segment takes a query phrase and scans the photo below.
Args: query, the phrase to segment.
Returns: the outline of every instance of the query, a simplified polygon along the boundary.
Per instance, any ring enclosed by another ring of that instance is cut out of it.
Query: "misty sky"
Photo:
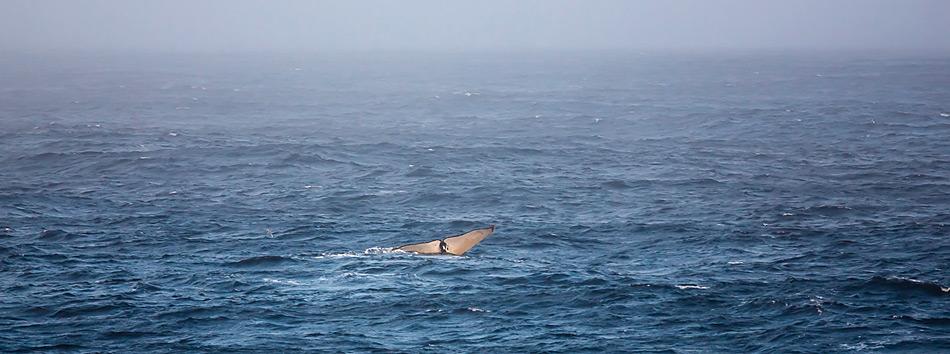
[[[153,0],[5,0],[0,2],[0,50],[7,52],[42,50],[100,50],[214,51],[281,50],[300,51],[401,50],[624,49],[886,49],[950,52],[950,0],[821,0],[753,1],[719,0],[627,1],[598,0],[580,1],[545,0],[529,1],[345,1]]]

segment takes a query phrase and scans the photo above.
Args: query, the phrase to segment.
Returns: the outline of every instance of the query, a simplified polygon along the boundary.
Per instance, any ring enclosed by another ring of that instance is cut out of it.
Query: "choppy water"
[[[0,77],[0,352],[55,350],[135,352],[264,351],[418,352],[783,351],[950,351],[950,58],[860,55],[667,55],[545,53],[467,56],[143,56],[119,59],[103,56],[3,57]],[[463,257],[421,256],[388,252],[387,247],[465,231],[498,223],[497,232]]]

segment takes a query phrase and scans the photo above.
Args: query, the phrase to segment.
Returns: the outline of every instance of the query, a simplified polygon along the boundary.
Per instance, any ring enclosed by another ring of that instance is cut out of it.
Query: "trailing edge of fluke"
[[[486,228],[476,229],[459,235],[449,236],[444,238],[421,243],[409,244],[396,247],[399,250],[421,254],[454,255],[460,256],[472,248],[484,239],[493,233],[495,226],[493,224]]]

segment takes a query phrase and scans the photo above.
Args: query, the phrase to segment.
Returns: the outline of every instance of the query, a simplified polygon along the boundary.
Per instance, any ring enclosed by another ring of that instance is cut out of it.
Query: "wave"
[[[248,258],[235,262],[228,263],[229,266],[242,267],[263,267],[280,265],[285,263],[296,262],[296,260],[290,257],[268,255],[263,256],[257,256]]]
[[[933,296],[950,296],[950,287],[931,281],[923,281],[909,278],[892,276],[892,277],[875,276],[864,285],[873,289],[880,289],[895,290],[904,293],[911,294],[916,293],[921,294],[925,294]]]
[[[120,311],[131,306],[129,304],[120,302],[114,303],[81,305],[70,307],[65,307],[51,314],[51,317],[58,318],[68,318],[101,315],[119,311]]]
[[[413,169],[405,174],[405,176],[410,177],[424,177],[437,176],[441,174],[431,168],[426,166],[420,166]]]
[[[57,229],[52,229],[50,230],[45,230],[41,231],[38,237],[39,239],[47,241],[63,241],[75,239],[79,237],[80,235]]]
[[[633,187],[627,183],[623,180],[609,180],[611,181],[603,182],[601,185],[609,189],[625,189]]]
[[[306,165],[319,164],[345,164],[349,162],[346,162],[324,157],[318,154],[314,153],[306,154],[294,153],[290,153],[281,159],[285,163],[293,165],[302,164]]]
[[[928,317],[905,315],[898,315],[893,318],[900,320],[931,326],[950,327],[950,317]]]

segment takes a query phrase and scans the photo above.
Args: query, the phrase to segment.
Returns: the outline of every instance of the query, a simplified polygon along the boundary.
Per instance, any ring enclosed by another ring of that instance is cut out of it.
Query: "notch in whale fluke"
[[[396,249],[420,254],[432,254],[455,255],[460,256],[472,248],[484,239],[493,233],[495,226],[493,224],[486,228],[476,229],[459,235],[449,236],[444,238],[421,243],[409,244],[396,247]]]

